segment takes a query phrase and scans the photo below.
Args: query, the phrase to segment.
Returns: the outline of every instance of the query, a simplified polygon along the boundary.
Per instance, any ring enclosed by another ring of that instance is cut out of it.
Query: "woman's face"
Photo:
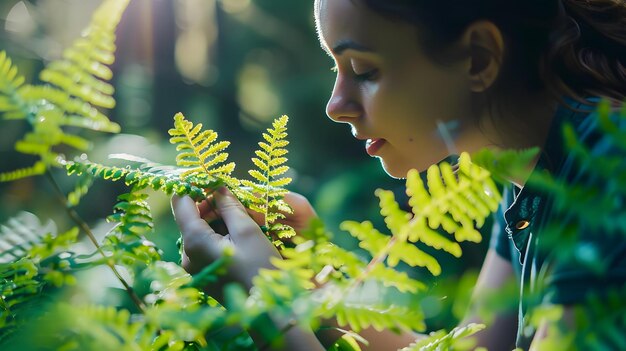
[[[333,91],[327,105],[327,114],[333,121],[350,124],[354,136],[365,142],[366,151],[371,155],[379,158],[386,172],[393,177],[403,178],[409,169],[415,168],[421,171],[447,157],[450,153],[438,129],[438,122],[444,125],[448,122],[456,121],[460,123],[460,134],[475,133],[469,114],[471,94],[467,79],[467,69],[462,62],[443,65],[431,61],[419,47],[419,34],[416,27],[405,22],[392,20],[381,16],[356,0],[320,0],[317,16],[321,43],[336,63],[337,75]],[[463,149],[459,143],[464,137],[459,135],[455,147]]]

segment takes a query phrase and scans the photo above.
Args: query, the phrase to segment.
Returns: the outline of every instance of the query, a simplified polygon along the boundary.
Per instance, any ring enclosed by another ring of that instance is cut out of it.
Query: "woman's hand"
[[[183,243],[182,266],[190,273],[196,273],[223,255],[223,250],[230,245],[234,250],[231,264],[222,284],[237,282],[249,289],[252,284],[252,279],[258,272],[259,268],[270,268],[270,257],[280,257],[278,251],[266,237],[257,224],[248,214],[245,208],[227,188],[223,187],[216,191],[213,198],[214,206],[210,211],[224,220],[228,233],[218,233],[202,218],[206,216],[206,201],[199,206],[188,196],[181,197],[173,196],[171,202],[175,218],[182,235]]]
[[[283,213],[286,218],[277,221],[280,223],[291,226],[299,235],[303,230],[307,229],[312,219],[317,217],[317,215],[310,203],[305,197],[300,194],[294,192],[290,192],[285,195],[283,200],[292,208],[293,213]],[[206,221],[210,223],[219,218],[219,215],[215,209],[216,205],[215,201],[211,195],[207,199],[198,204],[198,209],[200,212],[200,216]],[[260,226],[265,224],[265,219],[263,214],[250,209],[246,209],[250,217]]]

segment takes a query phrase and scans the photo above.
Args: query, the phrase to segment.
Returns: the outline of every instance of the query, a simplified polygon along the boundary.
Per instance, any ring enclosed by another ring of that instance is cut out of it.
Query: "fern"
[[[281,176],[290,169],[285,164],[288,158],[284,157],[287,153],[285,147],[290,143],[285,139],[287,135],[287,129],[288,117],[284,115],[273,122],[272,127],[267,129],[267,133],[262,133],[264,140],[258,143],[261,149],[255,152],[256,157],[251,159],[257,168],[247,172],[257,181],[242,180],[242,185],[249,187],[255,196],[246,196],[249,208],[264,215],[264,227],[269,238],[279,247],[283,246],[282,239],[293,237],[295,233],[294,229],[289,226],[275,222],[286,217],[284,213],[291,214],[293,212],[289,205],[281,199],[288,191],[282,188],[292,182],[292,178]]]
[[[30,249],[34,246],[41,242],[42,238],[47,234],[56,234],[56,227],[53,221],[49,221],[44,224],[40,222],[36,215],[28,212],[22,212],[10,219],[0,227],[0,263],[6,263],[18,260],[28,255]]]
[[[491,173],[493,179],[497,182],[503,184],[510,182],[510,179],[526,179],[530,174],[532,161],[537,157],[540,151],[539,147],[535,147],[524,150],[512,150],[494,151],[490,149],[483,149],[473,154],[471,158],[474,163],[487,170]]]
[[[24,77],[18,74],[18,69],[13,64],[10,58],[7,56],[5,51],[0,51],[0,112],[2,112],[7,119],[19,117],[23,114],[24,106],[18,91],[23,85],[25,81]]]
[[[476,227],[480,228],[484,223],[485,218],[497,209],[500,196],[487,171],[471,163],[468,154],[462,154],[459,161],[459,170],[455,175],[450,165],[446,163],[431,166],[428,170],[428,193],[417,171],[413,170],[407,174],[407,193],[410,197],[409,203],[412,207],[413,215],[401,210],[390,191],[377,190],[376,194],[380,200],[381,213],[385,218],[385,222],[392,233],[391,237],[380,233],[368,222],[359,223],[347,222],[342,223],[342,228],[361,241],[360,246],[365,249],[378,261],[386,259],[389,266],[394,267],[401,261],[413,266],[425,267],[434,275],[441,274],[441,267],[435,258],[411,244],[419,241],[436,249],[443,250],[457,257],[462,254],[459,244],[439,234],[436,230],[440,228],[455,236],[456,241],[480,241],[481,237]]]
[[[124,180],[125,184],[129,186],[133,186],[139,189],[149,188],[161,191],[169,195],[175,194],[182,195],[189,195],[193,198],[199,201],[205,198],[205,192],[203,188],[213,189],[222,183],[218,180],[213,180],[213,183],[204,182],[199,184],[202,188],[194,184],[181,180],[179,176],[180,172],[172,167],[160,166],[152,164],[144,165],[136,169],[128,167],[123,168],[110,166],[106,166],[88,161],[83,159],[79,159],[74,162],[67,162],[66,167],[69,175],[75,174],[79,175],[90,174],[95,177],[111,181],[117,181]]]
[[[82,197],[86,195],[90,187],[93,183],[94,179],[93,175],[87,173],[83,173],[75,185],[74,190],[67,195],[67,207],[73,207],[78,205]]]
[[[154,224],[153,225],[152,213],[147,202],[148,195],[134,189],[129,193],[123,194],[117,197],[119,201],[114,207],[114,214],[107,218],[108,221],[120,223],[105,237],[103,250],[111,253],[112,259],[123,264],[128,267],[136,269],[139,263],[143,266],[148,265],[161,259],[160,254],[153,243],[145,239],[146,234],[152,233]]]
[[[113,64],[115,45],[114,30],[129,0],[107,0],[98,9],[92,19],[91,24],[84,33],[84,37],[76,41],[73,46],[65,51],[62,59],[50,63],[40,74],[40,79],[49,84],[44,86],[23,85],[23,79],[17,75],[17,70],[6,57],[4,52],[0,54],[0,94],[0,112],[4,113],[4,119],[26,119],[33,129],[14,145],[19,153],[37,155],[40,159],[32,166],[0,174],[0,181],[10,181],[44,173],[48,167],[62,166],[63,155],[53,149],[62,144],[81,151],[89,149],[91,144],[87,139],[65,131],[63,127],[77,127],[106,132],[118,132],[120,128],[95,108],[97,107],[112,108],[114,104],[112,86],[104,81],[111,79],[112,74],[107,65]]]
[[[201,180],[210,182],[216,179],[221,180],[231,187],[237,187],[239,182],[230,176],[236,165],[232,162],[226,163],[229,154],[223,151],[229,146],[230,142],[225,141],[217,142],[218,134],[212,130],[202,130],[202,124],[195,125],[186,119],[182,113],[179,113],[174,116],[174,127],[168,131],[171,143],[176,145],[176,150],[179,152],[176,158],[177,165],[186,168],[179,178],[193,182]]]
[[[397,306],[378,306],[370,301],[366,301],[360,304],[345,303],[336,305],[335,308],[330,310],[332,315],[336,316],[339,325],[349,325],[356,332],[371,326],[378,331],[400,327],[412,330],[425,330],[424,317],[420,310],[413,310]]]
[[[464,350],[469,350],[473,349],[474,341],[466,339],[470,336],[484,329],[485,325],[476,324],[472,323],[464,327],[458,327],[447,333],[443,330],[431,333],[429,337],[417,341],[408,347],[401,349],[401,351],[442,351],[455,350],[459,351]]]
[[[0,341],[11,335],[20,324],[25,322],[19,318],[22,314],[27,315],[24,311],[41,299],[41,294],[46,285],[61,286],[75,283],[74,277],[69,273],[74,255],[66,251],[77,241],[78,229],[74,228],[66,232],[57,235],[54,223],[50,221],[43,226],[34,215],[27,213],[21,213],[4,224],[0,233],[0,242],[2,246],[11,245],[14,246],[0,253]]]

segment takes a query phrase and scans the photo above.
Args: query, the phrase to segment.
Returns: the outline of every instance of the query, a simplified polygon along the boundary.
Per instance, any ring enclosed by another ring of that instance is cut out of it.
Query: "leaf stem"
[[[82,219],[74,209],[68,206],[68,202],[66,197],[50,171],[50,169],[46,169],[46,176],[53,186],[53,187],[60,202],[61,201],[69,216],[82,230],[87,236],[93,244],[98,252],[105,258],[108,258],[101,247],[87,223]],[[137,295],[132,287],[125,280],[121,275],[113,263],[112,261],[106,260],[106,264],[121,283],[131,299],[142,314],[144,311],[145,305]]]
[[[372,259],[368,264],[361,274],[350,284],[346,290],[347,293],[344,296],[353,289],[362,283],[364,279],[365,279],[378,263],[383,262],[387,257],[392,248],[395,244],[397,240],[397,236],[393,236],[389,241],[385,247],[374,257]]]

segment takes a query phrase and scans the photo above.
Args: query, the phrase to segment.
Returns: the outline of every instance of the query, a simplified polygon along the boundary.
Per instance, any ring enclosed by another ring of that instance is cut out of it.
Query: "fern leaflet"
[[[108,221],[120,223],[105,238],[103,250],[109,251],[116,262],[120,262],[128,267],[134,268],[138,264],[147,265],[153,262],[160,260],[160,254],[153,243],[145,239],[145,235],[153,231],[153,225],[152,213],[147,202],[148,195],[134,189],[129,193],[123,194],[118,197],[119,202],[114,207],[114,214],[107,218]]]
[[[230,176],[236,165],[232,162],[226,163],[229,154],[223,151],[231,144],[226,141],[216,142],[218,134],[212,130],[202,130],[202,124],[195,125],[190,121],[186,120],[182,113],[177,113],[174,117],[174,127],[168,131],[171,143],[176,145],[176,150],[179,152],[176,158],[177,165],[185,168],[184,172],[179,177],[184,180],[196,180],[212,181],[216,179],[221,180],[228,185],[233,188],[238,186],[238,181]]]
[[[407,347],[400,350],[401,351],[414,351],[447,350],[455,350],[459,351],[466,350],[472,350],[475,343],[471,340],[466,338],[484,329],[485,325],[472,323],[464,327],[458,327],[447,333],[442,330],[436,332],[432,332],[429,337],[419,340]]]
[[[285,139],[287,135],[287,129],[288,117],[284,115],[274,121],[271,128],[267,128],[267,133],[261,133],[264,140],[258,143],[260,150],[255,151],[256,157],[251,159],[257,168],[247,172],[257,181],[242,180],[242,185],[250,188],[254,196],[246,196],[250,209],[263,214],[268,237],[279,247],[284,246],[281,239],[293,237],[295,233],[294,229],[286,225],[277,223],[277,220],[286,218],[284,213],[291,214],[293,212],[289,205],[281,199],[288,191],[282,188],[292,182],[292,178],[282,176],[290,169],[285,164],[288,158],[284,157],[287,153],[285,147],[290,143]]]

